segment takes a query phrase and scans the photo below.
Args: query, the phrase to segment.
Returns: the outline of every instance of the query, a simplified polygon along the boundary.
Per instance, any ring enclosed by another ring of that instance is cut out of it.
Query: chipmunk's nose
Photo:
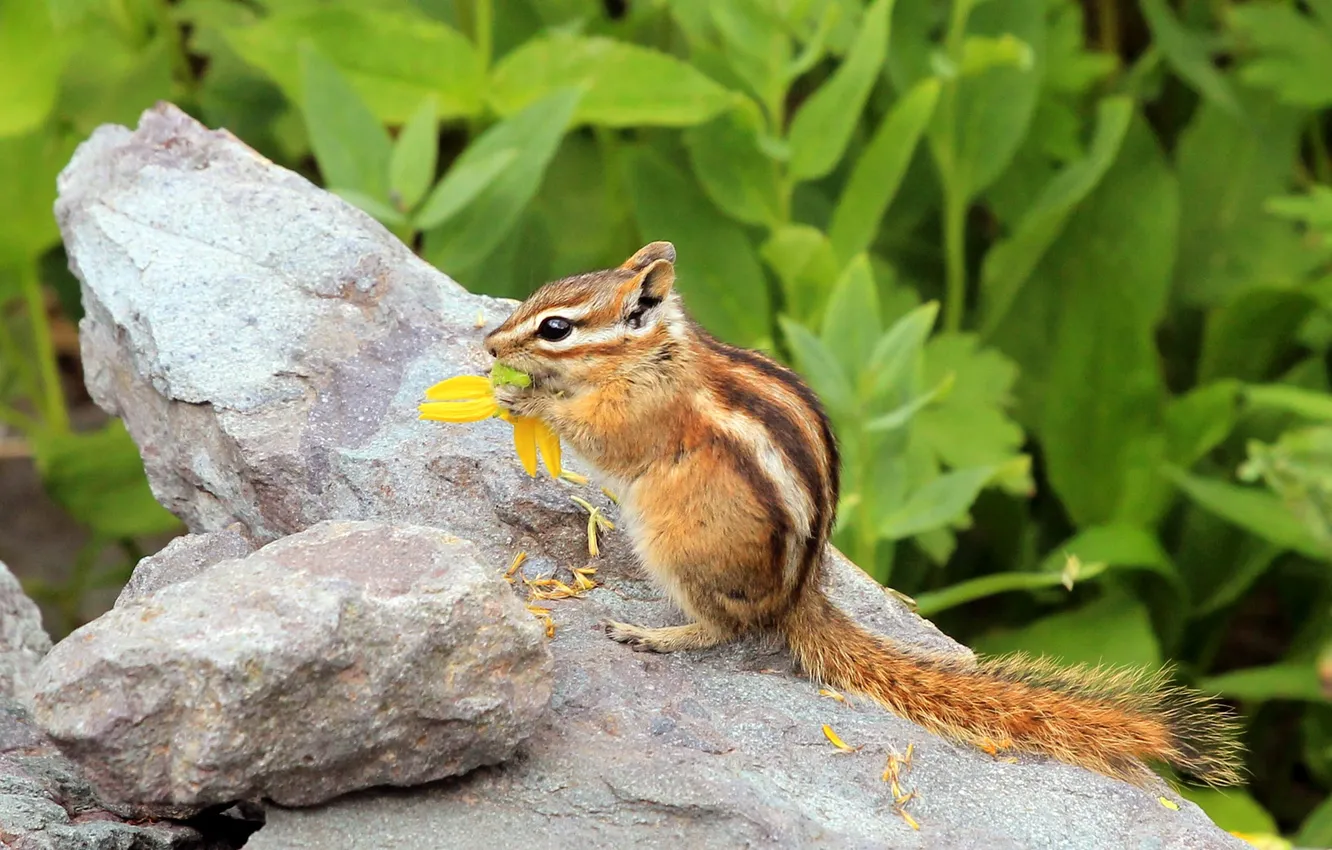
[[[487,341],[484,345],[485,350],[493,357],[498,357],[498,350],[496,345],[492,342]]]

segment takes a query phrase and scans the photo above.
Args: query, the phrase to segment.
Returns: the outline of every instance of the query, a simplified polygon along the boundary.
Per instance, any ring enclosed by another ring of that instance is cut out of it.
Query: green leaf
[[[920,138],[933,114],[940,90],[939,80],[927,79],[917,84],[905,94],[885,117],[856,163],[834,212],[828,235],[838,258],[844,262],[870,247],[882,219],[895,197]]]
[[[707,8],[702,18],[708,20],[718,33],[726,63],[754,94],[766,103],[783,94],[785,89],[785,71],[791,60],[792,43],[784,22],[773,5],[762,0],[734,0],[724,3],[703,1],[699,8]],[[676,2],[669,5],[676,9],[687,4]]]
[[[68,162],[79,139],[58,134],[51,129],[44,129],[20,136],[0,137],[0,172],[4,177],[0,186],[0,266],[29,262],[59,241],[59,233],[52,210],[56,197],[56,176]]]
[[[1088,567],[1098,565],[1113,567],[1116,571],[1131,570],[1152,573],[1169,587],[1169,594],[1153,593],[1150,598],[1161,602],[1158,610],[1182,629],[1182,614],[1190,611],[1191,590],[1179,569],[1153,532],[1141,526],[1120,523],[1089,527],[1052,549],[1041,562],[1039,569],[1044,574],[1060,575],[1070,568],[1070,558],[1080,567],[1080,579],[1085,580]],[[1121,587],[1126,582],[1116,582]]]
[[[1332,104],[1332,11],[1324,7],[1312,15],[1301,14],[1294,4],[1274,3],[1250,3],[1228,8],[1232,28],[1253,51],[1252,57],[1241,66],[1240,77],[1244,82],[1255,87],[1272,89],[1283,102],[1297,107],[1318,108]]]
[[[1247,445],[1248,457],[1237,473],[1242,481],[1251,482],[1261,479],[1281,500],[1289,512],[1299,519],[1307,530],[1326,552],[1332,554],[1332,483],[1332,427],[1324,425],[1284,431],[1273,445],[1250,439]]]
[[[414,209],[429,189],[434,179],[437,160],[438,142],[436,109],[433,95],[425,99],[416,113],[403,127],[393,148],[389,166],[389,185],[391,196],[402,210]]]
[[[929,405],[946,396],[954,384],[954,374],[951,373],[931,389],[917,396],[889,413],[870,419],[864,426],[865,431],[869,433],[892,431],[904,426]]]
[[[1285,662],[1269,666],[1243,669],[1204,679],[1198,684],[1202,690],[1235,699],[1248,701],[1287,700],[1325,702],[1327,697],[1322,688],[1315,665],[1311,660]]]
[[[780,177],[776,164],[761,151],[755,127],[737,110],[730,110],[708,122],[689,129],[683,135],[693,169],[711,200],[727,214],[743,222],[773,228],[780,223],[782,216]]]
[[[1181,587],[1178,571],[1155,535],[1142,527],[1124,524],[1115,524],[1089,527],[1053,549],[1042,562],[1040,570],[1045,573],[1058,573],[1064,568],[1067,557],[1074,556],[1085,564],[1102,563],[1112,566],[1144,569],[1158,574],[1177,587]]]
[[[173,78],[171,37],[160,35],[146,43],[140,43],[138,38],[106,27],[90,27],[83,31],[60,36],[61,40],[73,43],[73,53],[80,58],[65,65],[56,112],[69,120],[82,133],[90,133],[103,123],[136,124],[141,113],[159,100],[172,100],[177,94]]]
[[[1330,795],[1311,812],[1301,826],[1299,831],[1293,840],[1294,845],[1300,847],[1323,847],[1332,846],[1332,795]]]
[[[489,128],[462,153],[434,194],[451,198],[448,204],[432,195],[422,213],[430,212],[433,220],[466,195],[463,175],[484,186],[463,209],[427,232],[426,253],[429,262],[455,276],[463,277],[476,268],[507,237],[538,190],[547,166],[558,148],[576,108],[580,93],[576,90],[562,90]],[[484,181],[479,178],[504,151],[518,151],[512,162],[494,177]],[[448,195],[443,189],[455,172],[458,176]]]
[[[992,339],[1020,365],[1024,379],[1019,386],[1018,419],[1035,428],[1045,450],[1049,481],[1077,526],[1123,521],[1148,524],[1168,505],[1169,491],[1156,473],[1165,452],[1163,421],[1166,393],[1154,334],[1166,305],[1174,259],[1178,202],[1177,188],[1151,130],[1139,119],[1133,121],[1114,164],[1069,219],[1060,238],[1046,253]]]
[[[1273,366],[1288,356],[1294,347],[1297,330],[1313,312],[1316,306],[1316,300],[1305,292],[1271,289],[1251,289],[1240,293],[1226,304],[1211,311],[1206,320],[1198,372],[1200,382],[1209,382],[1224,378],[1258,381],[1268,377]]]
[[[851,261],[843,271],[833,289],[823,319],[820,338],[839,361],[846,375],[856,375],[865,366],[882,332],[878,294],[868,256],[861,254]]]
[[[733,102],[734,95],[689,65],[665,53],[629,43],[601,37],[586,37],[563,33],[529,41],[505,57],[494,71],[489,96],[492,107],[501,115],[512,115],[558,88],[579,87],[586,89],[574,122],[614,127],[655,126],[686,127],[709,120]]]
[[[34,131],[43,124],[54,108],[59,90],[60,76],[71,47],[69,39],[56,37],[52,27],[50,15],[44,3],[19,1],[0,3],[0,137],[19,135]]]
[[[1145,605],[1125,594],[1111,592],[1092,603],[1073,610],[1053,614],[1037,620],[1019,629],[993,632],[981,636],[973,644],[977,651],[990,655],[1018,652],[1049,656],[1065,664],[1103,664],[1119,667],[1158,667],[1161,661],[1161,652]]]
[[[326,185],[354,190],[375,200],[384,201],[388,195],[388,169],[392,148],[387,132],[334,66],[313,48],[302,50],[304,100],[302,105],[313,149]]]
[[[980,348],[977,337],[971,334],[942,333],[931,339],[924,349],[924,384],[935,387],[951,379],[951,389],[938,403],[921,411],[916,418],[913,434],[932,450],[940,463],[955,468],[987,465],[1004,466],[1020,456],[1020,449],[1025,440],[1023,430],[1008,417],[1013,401],[1011,393],[1018,376],[1016,364],[994,348]],[[1012,477],[1003,477],[997,482],[1005,491],[1018,495],[1029,495],[1035,487],[1029,473],[1024,471]]]
[[[760,254],[782,284],[785,301],[785,312],[797,320],[814,326],[819,323],[826,296],[837,279],[840,268],[828,238],[819,230],[807,225],[785,225],[774,231],[760,249]]]
[[[1286,384],[1250,384],[1243,387],[1242,396],[1247,406],[1257,410],[1269,410],[1290,413],[1305,419],[1320,421],[1332,421],[1332,394],[1317,392]]]
[[[1030,70],[1034,63],[1034,55],[1030,46],[1010,33],[1005,33],[999,37],[981,36],[968,36],[963,41],[961,62],[956,71],[962,77],[979,75],[996,68],[1014,68],[1025,71]]]
[[[1238,832],[1253,835],[1278,835],[1280,831],[1273,817],[1247,792],[1235,788],[1218,789],[1183,786],[1179,792],[1184,798],[1198,805],[1217,826],[1228,832]]]
[[[885,399],[892,403],[909,391],[913,373],[921,358],[923,347],[938,315],[939,302],[931,301],[916,308],[900,319],[879,339],[871,352],[867,367],[861,370],[858,382],[858,394],[861,401],[866,403],[870,410],[876,410]]]
[[[921,617],[930,618],[945,610],[983,598],[999,594],[1021,590],[1042,590],[1063,586],[1066,578],[1059,572],[1000,572],[949,585],[946,589],[916,596],[917,612]],[[1090,581],[1104,572],[1105,564],[1094,564],[1085,569],[1079,576],[1079,581]]]
[[[620,263],[629,251],[641,244],[633,218],[629,194],[625,188],[618,148],[598,140],[594,133],[573,133],[566,135],[550,164],[531,208],[535,221],[545,232],[549,245],[550,262],[543,274],[547,280]],[[530,282],[544,276],[536,270],[544,266],[519,266],[523,296]]]
[[[1264,209],[1271,214],[1283,219],[1299,222],[1313,230],[1332,235],[1332,187],[1315,184],[1309,187],[1307,194],[1269,198],[1264,205]]]
[[[719,213],[691,178],[657,155],[645,149],[629,150],[626,160],[627,184],[642,242],[667,238],[677,246],[677,287],[683,295],[688,310],[710,331],[732,344],[751,346],[771,337],[771,314],[766,280],[750,240],[740,227]]]
[[[958,78],[952,127],[944,127],[945,116],[934,124],[933,137],[937,150],[941,133],[952,133],[951,167],[960,192],[967,198],[975,197],[993,182],[1008,166],[1026,134],[1034,114],[1044,70],[1046,0],[1006,0],[978,5],[968,19],[967,28],[969,36],[1010,37],[1028,46],[1034,59],[1028,67],[993,67],[984,73]]]
[[[1224,569],[1214,569],[1218,576],[1201,575],[1201,570],[1187,570],[1186,574],[1195,588],[1201,588],[1202,592],[1196,592],[1192,613],[1193,618],[1201,618],[1227,607],[1244,595],[1256,581],[1264,575],[1282,553],[1282,549],[1258,538],[1245,535],[1233,551],[1227,551],[1223,554],[1230,557],[1230,562],[1222,565]]]
[[[207,59],[207,72],[196,81],[195,96],[198,102],[200,120],[208,127],[224,127],[265,156],[277,161],[295,161],[307,158],[310,151],[299,113],[267,75],[245,62],[229,45],[222,35],[226,28],[251,22],[257,17],[251,8],[221,0],[204,3],[193,0],[175,7],[175,24],[190,33],[186,46],[190,53]],[[168,84],[172,72],[168,63]],[[299,68],[294,75],[299,79]]]
[[[1086,157],[1069,165],[1047,184],[1039,197],[1026,212],[1009,238],[994,245],[987,254],[982,265],[981,288],[985,311],[982,334],[988,336],[1006,316],[1023,286],[1061,232],[1075,209],[1098,185],[1117,157],[1132,118],[1132,103],[1128,98],[1116,97],[1103,99],[1098,105],[1096,130]]]
[[[76,520],[98,534],[111,538],[124,538],[175,531],[180,527],[179,521],[156,502],[145,477],[139,453],[120,420],[113,420],[99,431],[76,433],[39,432],[31,439],[34,456],[46,490]]]
[[[1089,44],[1085,36],[1086,24],[1083,6],[1077,4],[1057,4],[1050,9],[1047,17],[1046,68],[1042,83],[1047,92],[1081,98],[1117,69],[1119,62],[1118,57],[1112,53],[1102,52],[1097,46]]]
[[[1239,117],[1243,111],[1228,80],[1214,65],[1203,35],[1192,32],[1178,21],[1165,0],[1140,0],[1139,4],[1154,39],[1154,45],[1163,55],[1174,71],[1201,94],[1232,115]]]
[[[1180,136],[1176,153],[1181,205],[1179,257],[1175,285],[1179,298],[1195,306],[1223,305],[1246,290],[1258,287],[1292,287],[1321,259],[1303,240],[1295,227],[1264,212],[1263,201],[1286,191],[1294,178],[1292,151],[1296,149],[1304,116],[1298,111],[1242,90],[1240,100],[1248,119],[1238,119],[1214,103],[1204,102]]]
[[[392,226],[400,226],[407,222],[406,216],[385,202],[378,200],[355,190],[336,187],[330,187],[329,191],[357,207],[385,225]]]
[[[983,488],[992,480],[997,470],[992,465],[954,470],[934,478],[909,495],[904,505],[881,520],[878,527],[880,537],[892,540],[902,539],[951,524],[964,518]]]
[[[1222,442],[1230,433],[1235,423],[1238,411],[1239,385],[1232,380],[1222,380],[1196,388],[1184,396],[1172,399],[1165,411],[1166,447],[1165,456],[1172,464],[1187,469]]]
[[[1196,504],[1221,518],[1285,549],[1294,550],[1314,559],[1325,560],[1330,554],[1283,504],[1278,498],[1262,490],[1194,476],[1173,467],[1166,470],[1167,477]]]
[[[847,374],[830,349],[805,327],[784,316],[779,316],[779,322],[785,338],[793,353],[797,367],[834,416],[839,418],[853,415],[857,408],[855,396]]]
[[[467,161],[459,160],[436,186],[413,219],[413,226],[420,230],[429,230],[441,225],[465,208],[499,176],[519,155],[518,149],[510,147],[471,157]]]
[[[862,19],[860,31],[845,59],[831,77],[804,103],[793,119],[788,137],[791,146],[790,175],[797,180],[809,180],[827,175],[841,158],[884,61],[889,37],[889,21],[894,0],[874,0]]]
[[[419,14],[382,10],[358,3],[309,7],[297,7],[268,16],[252,26],[227,28],[223,32],[224,39],[243,59],[269,76],[294,104],[305,102],[297,53],[299,44],[307,39],[347,76],[349,83],[380,120],[396,124],[407,121],[425,97],[434,95],[441,120],[480,114],[485,89],[483,68],[470,41],[452,28]]]

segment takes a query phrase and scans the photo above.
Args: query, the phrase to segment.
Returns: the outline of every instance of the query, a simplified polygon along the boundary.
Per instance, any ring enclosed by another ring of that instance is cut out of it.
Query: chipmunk
[[[574,276],[543,285],[483,341],[497,361],[531,375],[530,387],[496,387],[496,400],[512,413],[542,419],[618,490],[623,523],[646,570],[690,620],[687,624],[653,629],[611,621],[606,635],[641,651],[703,650],[757,629],[779,632],[804,671],[829,686],[864,695],[927,730],[986,749],[1039,753],[1144,786],[1155,776],[1141,760],[1161,760],[1214,785],[1239,782],[1235,721],[1201,694],[1171,685],[1167,674],[1059,668],[1050,662],[1019,657],[982,660],[908,652],[864,628],[832,604],[821,587],[821,572],[838,501],[840,457],[832,429],[817,397],[795,373],[759,353],[723,344],[691,319],[674,287],[676,249],[668,242],[652,242],[617,268]]]

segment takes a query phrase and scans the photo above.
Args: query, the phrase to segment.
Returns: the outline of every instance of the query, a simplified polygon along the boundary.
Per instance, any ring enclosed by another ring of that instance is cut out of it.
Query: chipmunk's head
[[[525,300],[505,322],[487,336],[484,343],[486,350],[505,365],[530,374],[537,385],[568,392],[605,380],[608,374],[630,372],[671,361],[686,326],[678,295],[673,291],[675,250],[669,242],[654,242],[643,247],[618,268],[582,274],[546,284]]]

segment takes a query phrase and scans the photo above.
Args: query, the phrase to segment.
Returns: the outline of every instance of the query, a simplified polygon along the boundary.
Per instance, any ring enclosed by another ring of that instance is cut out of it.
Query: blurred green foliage
[[[1246,714],[1253,781],[1248,792],[1189,792],[1227,829],[1284,832],[1307,846],[1332,844],[1332,492],[1332,163],[1326,142],[1332,96],[1332,1],[1154,0],[725,0],[0,0],[0,416],[27,439],[52,496],[103,542],[170,529],[172,519],[152,503],[124,429],[72,432],[59,384],[44,291],[78,317],[51,210],[56,174],[79,141],[104,121],[130,124],[157,99],[169,99],[356,204],[473,291],[520,297],[550,278],[618,263],[646,240],[669,239],[679,248],[679,286],[699,320],[730,342],[766,349],[798,366],[827,403],[846,455],[837,544],[877,579],[918,598],[922,611],[984,651],[1041,651],[1071,661],[1176,665],[1181,677],[1232,698]]]

